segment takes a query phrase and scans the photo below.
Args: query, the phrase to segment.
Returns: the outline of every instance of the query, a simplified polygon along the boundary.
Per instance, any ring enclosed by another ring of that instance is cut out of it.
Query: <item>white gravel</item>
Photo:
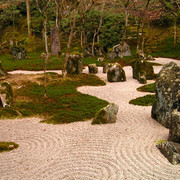
[[[140,86],[137,80],[132,79],[132,71],[131,67],[124,67],[127,78],[127,82],[109,83],[106,79],[106,75],[102,73],[102,68],[99,68],[98,76],[107,82],[107,86],[92,87],[88,86],[77,88],[80,92],[92,95],[97,97],[119,105],[118,118],[116,124],[100,125],[91,125],[91,121],[60,125],[52,125],[39,123],[40,119],[35,118],[8,120],[0,120],[0,141],[13,141],[19,144],[19,148],[10,152],[5,152],[0,154],[0,179],[46,179],[91,180],[122,180],[126,179],[131,180],[135,179],[150,180],[171,180],[180,179],[180,166],[171,165],[168,161],[159,151],[156,147],[156,141],[168,138],[168,130],[151,118],[151,107],[144,107],[132,105],[128,103],[131,99],[148,94],[139,92],[135,89]],[[170,61],[169,59],[159,58],[156,61],[164,64]],[[163,67],[155,67],[155,72],[157,72]],[[180,61],[176,62],[180,65]],[[86,67],[85,72],[88,72]]]

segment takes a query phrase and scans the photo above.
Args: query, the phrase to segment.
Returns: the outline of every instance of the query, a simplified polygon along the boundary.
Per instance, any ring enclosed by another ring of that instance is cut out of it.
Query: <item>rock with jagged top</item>
[[[81,56],[78,54],[74,54],[70,55],[68,59],[66,68],[67,74],[81,74],[83,69],[82,60]]]
[[[118,63],[108,63],[107,78],[109,82],[121,82],[126,81],[126,77],[125,72],[121,65]]]

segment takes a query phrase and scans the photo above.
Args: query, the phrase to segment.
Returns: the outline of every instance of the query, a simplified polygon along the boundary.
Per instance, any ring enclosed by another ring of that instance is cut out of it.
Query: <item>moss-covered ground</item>
[[[134,99],[129,102],[131,104],[142,106],[152,106],[154,104],[155,100],[156,100],[155,95],[148,95]]]
[[[4,151],[10,151],[19,147],[19,145],[13,142],[0,142],[0,153]]]
[[[97,77],[93,75],[89,75],[85,74],[68,76],[64,79],[60,75],[53,73],[48,73],[47,90],[47,97],[44,97],[44,87],[43,85],[44,79],[43,75],[9,75],[6,79],[13,85],[14,93],[14,103],[11,109],[7,108],[3,109],[2,107],[0,110],[0,118],[10,118],[20,116],[22,117],[37,116],[45,119],[43,122],[56,124],[63,123],[68,123],[78,121],[83,121],[94,117],[95,113],[103,107],[107,106],[108,102],[89,95],[83,94],[77,91],[76,88],[80,86],[86,85],[97,86],[106,84]]]
[[[136,89],[139,91],[142,92],[148,92],[155,93],[155,83],[151,83],[153,84],[148,84],[140,87]]]

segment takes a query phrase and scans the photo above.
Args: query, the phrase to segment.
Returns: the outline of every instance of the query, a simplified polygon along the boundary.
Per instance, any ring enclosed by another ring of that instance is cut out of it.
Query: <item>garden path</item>
[[[154,180],[170,180],[180,179],[180,166],[171,165],[168,161],[159,151],[156,147],[156,141],[168,138],[168,130],[151,118],[151,107],[145,107],[132,105],[128,103],[131,99],[148,94],[148,93],[139,92],[135,89],[140,86],[137,80],[132,79],[132,71],[131,67],[124,67],[127,78],[127,82],[111,83],[107,82],[105,73],[104,75],[100,67],[98,76],[106,81],[107,85],[105,86],[94,87],[86,86],[78,88],[80,92],[96,96],[119,105],[119,110],[116,124],[98,125],[91,125],[91,121],[83,122],[78,122],[70,124],[56,125],[47,124],[43,123],[39,123],[40,119],[34,118],[7,120],[0,120],[0,141],[13,141],[21,145],[18,149],[0,154],[0,179],[42,179],[93,180],[97,179],[110,180],[122,180],[126,179],[131,180],[135,179]],[[171,60],[159,58],[155,62],[166,63]],[[163,67],[155,67],[155,72],[157,72]],[[176,62],[180,65],[180,61]],[[88,72],[86,67],[85,72]],[[150,84],[152,81],[148,81]]]

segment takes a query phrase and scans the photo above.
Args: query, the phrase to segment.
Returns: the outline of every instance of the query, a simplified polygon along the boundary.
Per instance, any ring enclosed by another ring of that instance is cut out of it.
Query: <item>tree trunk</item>
[[[145,42],[144,33],[144,28],[145,24],[143,22],[142,25],[142,29],[141,42],[141,51],[144,55],[144,46]]]
[[[92,56],[94,57],[95,56],[94,51],[95,39],[101,28],[103,20],[103,13],[105,4],[103,0],[102,4],[101,15],[99,24],[97,32],[96,29],[93,37],[92,50]]]
[[[176,48],[177,38],[177,21],[175,17],[174,22],[174,48]]]
[[[63,64],[62,74],[64,78],[66,75],[66,68],[68,59],[70,54],[70,50],[71,44],[74,34],[74,30],[76,22],[77,8],[76,10],[75,8],[74,13],[73,23],[70,22],[71,29],[70,33],[69,38],[66,49],[66,53],[65,60]]]
[[[31,20],[30,9],[30,4],[29,0],[26,0],[26,4],[27,16],[27,20],[28,32],[29,38],[31,35],[31,26],[30,28],[31,24]]]
[[[96,29],[95,32],[93,36],[92,49],[92,56],[95,57],[94,47],[95,45],[95,38],[97,34]]]
[[[43,24],[44,34],[44,38],[45,48],[45,52],[46,56],[44,62],[44,88],[45,94],[44,92],[44,97],[47,97],[47,76],[46,72],[47,68],[47,63],[49,56],[48,48],[47,33],[47,15],[46,17],[45,15]]]
[[[56,27],[58,30],[58,53],[59,51],[58,55],[60,56],[61,51],[61,47],[60,34],[59,21],[60,20],[59,17],[59,5],[57,1],[55,1],[56,5]]]
[[[137,27],[137,47],[136,54],[139,58],[140,50],[140,38],[139,34],[140,28],[140,23],[141,23],[139,19]]]

